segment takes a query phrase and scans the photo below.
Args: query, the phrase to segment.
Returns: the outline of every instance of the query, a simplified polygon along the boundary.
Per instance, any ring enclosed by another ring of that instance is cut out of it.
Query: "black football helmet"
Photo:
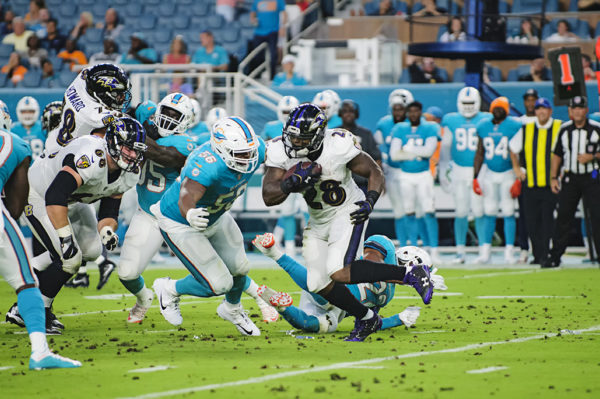
[[[324,112],[317,106],[311,103],[303,103],[292,110],[283,129],[282,136],[284,148],[287,155],[291,158],[300,158],[305,157],[320,150],[324,139],[327,122],[327,118]]]
[[[144,127],[136,120],[128,116],[124,116],[116,119],[109,124],[105,136],[109,154],[118,165],[122,169],[129,172],[135,172],[138,168],[144,158],[144,154],[147,149],[145,142],[146,138],[146,133]]]
[[[63,105],[62,101],[53,101],[46,105],[42,113],[42,119],[41,121],[42,125],[42,129],[48,132],[54,129],[60,125],[62,115]]]
[[[82,76],[86,82],[86,90],[88,94],[102,104],[110,109],[125,112],[129,106],[131,98],[131,85],[128,75],[118,66],[111,64],[98,64],[86,70]]]

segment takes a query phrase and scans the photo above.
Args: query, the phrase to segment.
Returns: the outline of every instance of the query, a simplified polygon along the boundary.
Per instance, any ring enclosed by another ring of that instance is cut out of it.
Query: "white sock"
[[[360,320],[364,320],[362,321],[372,318],[374,316],[374,312],[370,309],[369,308],[367,314]]]
[[[138,303],[142,303],[148,300],[148,298],[152,295],[153,295],[151,290],[149,289],[144,285],[142,289],[135,294]]]
[[[52,305],[54,298],[50,298],[42,294],[42,298],[44,303],[44,307],[46,308],[50,308]]]
[[[288,256],[294,256],[296,251],[295,242],[292,240],[287,240],[284,242],[285,252]]]
[[[255,281],[251,279],[250,285],[249,286],[244,292],[256,300],[260,299],[260,298],[257,292],[258,288],[258,286]]]
[[[77,272],[77,274],[86,274],[87,272],[87,266],[83,265],[81,266],[80,266]]]
[[[466,250],[464,245],[460,245],[456,247],[457,249],[457,256],[461,256],[464,257],[465,255]]]
[[[49,349],[47,342],[45,333],[39,332],[34,332],[29,335],[31,343],[32,350],[32,354],[36,354],[37,355],[45,353],[50,350]]]
[[[166,289],[169,294],[177,296],[180,296],[176,289],[176,284],[177,280],[171,280],[173,279],[169,280],[168,280],[165,286]]]

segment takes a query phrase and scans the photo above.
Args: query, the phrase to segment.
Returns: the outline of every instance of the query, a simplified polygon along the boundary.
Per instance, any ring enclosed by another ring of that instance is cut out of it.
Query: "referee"
[[[510,141],[511,159],[515,174],[525,184],[522,193],[523,199],[519,214],[524,216],[532,245],[533,259],[532,264],[543,264],[548,257],[550,248],[550,241],[554,224],[553,215],[557,200],[557,196],[552,191],[550,185],[550,170],[552,150],[561,126],[561,121],[552,118],[552,107],[549,100],[543,97],[536,100],[534,109],[535,115],[533,121],[525,123],[523,127]]]
[[[600,137],[600,124],[587,118],[588,109],[586,96],[575,96],[569,102],[569,113],[572,120],[565,123],[561,126],[553,152],[551,164],[551,187],[553,192],[559,194],[558,205],[558,213],[550,257],[543,263],[541,267],[556,267],[560,265],[560,260],[567,246],[571,222],[574,218],[579,200],[583,198],[584,206],[591,216],[591,236],[596,249],[600,249],[600,178],[598,169],[600,157],[599,147]],[[561,164],[564,168],[564,173],[559,183],[559,173]]]

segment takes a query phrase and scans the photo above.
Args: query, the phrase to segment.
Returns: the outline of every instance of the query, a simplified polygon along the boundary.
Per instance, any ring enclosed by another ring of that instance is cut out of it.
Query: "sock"
[[[428,228],[424,217],[419,217],[421,218],[417,218],[418,228],[418,235],[421,239],[423,243],[423,246],[427,246],[426,247],[431,245],[430,238],[428,231]]]
[[[505,243],[507,246],[509,245],[513,246],[515,242],[516,232],[516,219],[514,216],[504,217],[504,227]]]
[[[332,304],[347,312],[358,319],[361,319],[368,313],[369,309],[362,304],[356,299],[345,285],[340,283],[334,282],[332,288],[329,293],[322,296]]]
[[[484,240],[485,222],[485,218],[483,217],[477,217],[474,222],[475,226],[475,229],[479,245],[482,245]]]
[[[350,284],[363,283],[371,283],[383,281],[388,281],[392,280],[401,281],[405,278],[406,268],[397,265],[385,264],[362,259],[353,261],[350,266]]]
[[[372,309],[368,309],[367,313],[365,315],[361,320],[367,320],[373,317],[375,314]]]
[[[241,299],[242,291],[243,293],[243,288],[246,282],[246,276],[233,276],[233,285],[230,291],[225,294],[226,301],[231,304],[239,304]]]
[[[411,243],[411,245],[415,246],[417,245],[418,235],[418,223],[416,218],[414,214],[410,215],[405,216],[407,230],[408,232],[408,237]]]
[[[72,276],[72,274],[68,273],[63,270],[61,265],[57,262],[53,262],[46,270],[43,274],[43,278],[39,282],[39,288],[41,293],[48,298],[54,299],[62,287]]]
[[[288,274],[297,285],[305,291],[310,292],[307,285],[307,271],[305,267],[296,261],[291,257],[287,255],[283,255],[277,262]],[[327,304],[327,300],[321,296],[314,293],[310,293],[314,300],[321,305]]]
[[[394,220],[394,224],[396,237],[399,243],[399,246],[405,246],[406,244],[407,239],[406,232],[406,226],[405,219],[404,217],[402,218],[398,218]]]
[[[485,220],[484,229],[484,235],[483,244],[491,244],[495,230],[496,218],[495,216],[486,216],[488,215],[484,216]]]
[[[132,280],[124,280],[120,279],[120,281],[127,290],[134,295],[135,295],[141,292],[145,285],[144,280],[142,276],[140,276],[136,279]]]
[[[426,226],[426,231],[427,233],[429,246],[433,248],[437,248],[439,241],[439,235],[438,228],[439,230],[438,222],[436,218],[434,213],[427,213],[423,219]]]
[[[176,280],[174,286],[174,290],[177,295],[190,295],[198,297],[210,297],[215,296],[215,294],[206,283],[197,281],[192,275],[189,275],[184,278],[179,280]]]
[[[36,355],[45,353],[49,351],[49,348],[47,343],[46,336],[45,332],[34,332],[29,334],[31,345],[32,351],[32,355]]]
[[[84,259],[82,262],[82,263],[77,272],[79,274],[86,274],[87,272],[87,266],[86,268],[87,263]]]
[[[383,319],[382,330],[391,328],[403,325],[402,321],[400,319],[398,314],[396,314],[390,317],[384,318]]]
[[[465,256],[466,250],[465,246],[463,245],[457,245],[456,248],[457,256]]]
[[[309,315],[302,310],[294,306],[290,306],[280,313],[284,319],[290,323],[293,327],[307,332],[319,332],[320,328],[320,324],[318,318],[312,315]]]
[[[244,276],[245,278],[245,282],[243,290],[244,292],[256,300],[260,299],[260,298],[257,292],[258,288],[258,286],[250,277],[246,276]]]
[[[284,230],[284,234],[283,235],[284,241],[295,241],[296,231],[296,221],[294,215],[284,216],[280,217],[281,224]]]
[[[45,325],[45,312],[44,305],[39,288],[34,287],[21,290],[17,296],[17,301],[19,312],[24,321],[29,334],[40,332],[45,334],[46,330]]]
[[[275,240],[276,243],[280,243],[283,238],[284,232],[285,232],[283,226],[282,218],[279,218],[273,232]]]
[[[454,230],[455,244],[457,247],[466,245],[466,238],[468,230],[468,221],[467,217],[455,217],[454,222]]]

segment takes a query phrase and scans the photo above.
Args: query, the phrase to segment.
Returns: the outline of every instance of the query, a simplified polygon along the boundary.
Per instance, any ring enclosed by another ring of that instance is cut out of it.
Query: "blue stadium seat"
[[[128,20],[127,22],[129,23],[129,19],[133,18],[137,19],[141,16],[143,12],[143,8],[142,4],[138,3],[131,3],[124,6],[124,7],[120,9],[121,12]]]
[[[250,13],[244,13],[238,18],[238,22],[239,26],[245,29],[246,28],[250,28],[254,29],[254,25],[251,23],[250,18]]]
[[[502,13],[510,13],[511,11],[511,6],[505,1],[500,1],[499,4],[499,12]]]
[[[8,79],[7,75],[4,73],[0,73],[0,88],[2,88],[6,87],[6,86]],[[12,84],[11,85],[12,87]]]
[[[157,10],[158,14],[161,18],[174,16],[173,15],[175,14],[176,6],[173,2],[163,2],[165,3],[161,3],[157,8],[153,8]]]
[[[401,76],[399,80],[399,83],[403,83],[406,84],[410,83],[410,75],[408,69],[409,68],[404,68],[402,72]]]
[[[595,28],[594,37],[596,37],[600,36],[600,21],[599,21],[596,26]]]
[[[103,41],[103,33],[102,29],[92,28],[91,29],[87,29],[85,34],[83,37],[86,43],[102,43]]]
[[[103,3],[98,3],[100,4],[95,4],[91,6],[91,12],[93,16],[95,21],[104,21],[104,18],[106,11],[108,8],[107,4]]]
[[[491,82],[498,82],[502,81],[502,72],[500,68],[489,65],[488,66],[488,76]]]
[[[210,11],[210,6],[206,3],[195,3],[191,8],[191,14],[194,16],[201,17],[205,17],[209,15]]]
[[[209,17],[204,17],[192,16],[190,19],[190,29],[197,29],[200,31],[206,24],[206,22]]]
[[[70,85],[77,75],[77,73],[69,70],[64,70],[59,73],[58,77],[59,83],[60,81],[61,86],[68,87],[66,86]]]
[[[187,15],[179,15],[172,18],[171,19],[171,25],[175,30],[179,30],[186,29],[189,27],[190,23],[190,17]]]
[[[179,5],[191,5],[195,3],[195,0],[175,0],[175,3]]]
[[[151,30],[155,28],[156,24],[156,17],[153,15],[143,15],[139,20],[139,28],[142,30]]]
[[[165,44],[164,43],[170,44],[170,43],[174,36],[171,32],[171,30],[155,30],[153,33],[148,35],[148,41],[153,45]]]
[[[514,13],[541,13],[543,2],[547,3],[546,4],[545,12],[555,12],[559,11],[559,7],[558,0],[513,0],[512,11]]]
[[[510,70],[509,71],[507,77],[507,81],[518,81],[519,77],[529,74],[530,70],[530,65],[528,64],[522,64],[517,67]]]
[[[574,12],[578,11],[578,0],[570,0],[568,11],[574,11]]]
[[[227,28],[219,31],[219,35],[218,36],[220,40],[224,43],[231,43],[238,42],[240,38],[240,32],[238,29],[234,29],[234,27],[230,27],[232,28]]]
[[[39,87],[41,82],[42,76],[41,70],[37,69],[30,69],[25,75],[22,81],[17,85],[18,87],[35,88]]]
[[[225,22],[224,18],[220,15],[214,15],[206,21],[207,23],[207,28],[211,30],[215,30],[223,28],[225,26]]]
[[[241,35],[243,40],[250,40],[253,38],[254,34],[254,28],[249,28],[251,29],[245,28],[241,30]]]
[[[64,65],[64,64],[63,60],[55,55],[53,55],[48,58],[51,63],[52,63],[55,73],[56,73],[62,70]]]
[[[234,43],[227,43],[223,44],[223,46],[229,54],[236,56],[238,60],[242,60],[245,56],[247,54],[246,43],[236,42]]]
[[[46,6],[50,9],[60,6],[62,3],[63,5],[63,0],[46,0]]]
[[[64,3],[59,6],[57,10],[58,14],[58,19],[60,24],[63,25],[63,20],[71,20],[69,21],[78,20],[79,16],[77,4],[66,4]],[[71,24],[67,24],[68,27]]]
[[[14,46],[10,44],[0,44],[0,57],[9,57],[12,53],[14,50]]]
[[[163,1],[164,0],[144,0],[144,3],[147,5],[156,6],[160,5]]]
[[[102,43],[91,43],[86,45],[86,55],[88,59],[93,55],[97,53],[103,52],[104,48],[104,47]]]
[[[131,3],[131,0],[111,0],[111,5],[116,7],[119,8],[127,5]]]

